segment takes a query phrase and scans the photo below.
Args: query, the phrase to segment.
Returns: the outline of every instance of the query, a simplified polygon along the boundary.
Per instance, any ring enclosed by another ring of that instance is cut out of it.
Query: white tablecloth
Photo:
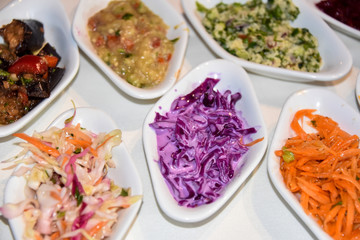
[[[68,109],[72,108],[71,99],[75,102],[77,107],[90,106],[102,109],[112,117],[122,129],[124,134],[124,141],[129,150],[142,178],[144,190],[143,204],[133,225],[127,234],[126,239],[155,239],[159,240],[178,239],[299,239],[314,239],[313,235],[284,202],[272,185],[267,173],[267,154],[247,182],[239,190],[228,204],[218,213],[206,222],[194,224],[187,224],[175,222],[162,213],[155,199],[142,145],[142,126],[146,114],[157,100],[139,100],[131,98],[118,89],[87,57],[84,53],[80,51],[80,69],[74,80],[53,103],[21,131],[30,134],[35,130],[44,130],[56,116]],[[256,75],[249,74],[255,89],[265,119],[270,141],[272,137],[282,106],[290,94],[301,89],[312,87],[319,87],[329,89],[343,98],[354,108],[358,109],[355,91],[356,81],[360,66],[360,41],[336,32],[350,50],[353,58],[353,68],[347,76],[334,82],[318,83],[303,83],[289,82]],[[210,50],[189,24],[190,30],[189,43],[181,75],[186,74],[189,70],[206,61],[217,58]],[[12,137],[0,138],[0,159],[6,159],[16,154],[20,150],[14,143],[16,139]],[[6,220],[0,216],[0,240],[12,239],[11,232]],[[0,206],[3,202],[3,193],[8,178],[11,174],[11,170],[1,170],[0,177]],[[70,19],[72,19],[78,0],[62,0]],[[180,0],[167,0],[180,11],[182,11]]]

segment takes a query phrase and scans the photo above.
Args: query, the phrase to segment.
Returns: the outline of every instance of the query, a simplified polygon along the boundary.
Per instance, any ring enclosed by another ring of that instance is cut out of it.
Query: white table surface
[[[126,236],[126,240],[157,239],[204,239],[315,239],[313,235],[284,202],[272,185],[267,173],[267,153],[253,174],[223,209],[210,219],[204,222],[193,224],[186,224],[175,222],[162,213],[157,203],[153,192],[142,143],[142,127],[146,114],[157,100],[139,100],[131,98],[122,92],[80,51],[80,69],[74,80],[53,103],[29,124],[19,131],[32,134],[34,130],[43,131],[57,115],[68,109],[72,108],[71,99],[75,102],[77,107],[88,106],[99,108],[107,112],[117,123],[121,128],[124,134],[124,141],[129,150],[141,176],[144,190],[143,203],[136,219]],[[360,41],[336,32],[350,50],[353,58],[353,68],[347,76],[334,82],[318,83],[296,83],[250,74],[266,123],[270,141],[272,137],[282,106],[290,94],[301,89],[312,87],[318,87],[325,88],[334,92],[343,98],[355,109],[359,109],[356,98],[355,89],[356,81],[360,66]],[[181,75],[186,74],[189,70],[206,61],[217,58],[204,43],[189,24],[190,30],[189,42]],[[20,148],[13,144],[17,139],[10,137],[0,138],[0,159],[6,159],[16,154]],[[12,239],[11,231],[7,222],[4,218],[0,217],[0,240]],[[3,194],[6,183],[12,171],[8,170],[1,170],[0,179],[0,206],[3,202]],[[78,0],[62,0],[70,19],[72,19]],[[182,8],[179,0],[167,0],[181,12]],[[7,0],[1,0],[1,5]]]

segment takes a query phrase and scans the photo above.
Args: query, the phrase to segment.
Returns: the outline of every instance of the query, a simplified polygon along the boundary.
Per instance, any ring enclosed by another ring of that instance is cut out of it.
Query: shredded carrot
[[[92,141],[90,137],[83,132],[78,128],[69,127],[65,127],[64,130],[66,132],[75,139],[82,140],[84,140],[90,142]]]
[[[81,148],[86,148],[90,146],[91,145],[91,141],[89,141],[78,139],[73,139],[67,138],[66,140],[67,142],[76,146],[83,147]]]
[[[66,139],[67,142],[75,146],[83,148],[83,149],[88,148],[89,148],[91,153],[96,157],[98,156],[97,149],[94,149],[91,147],[92,143],[92,139],[84,133],[81,130],[80,124],[77,124],[75,127],[71,128],[66,128],[66,132],[71,136]]]
[[[34,231],[34,236],[36,240],[43,240],[43,237],[39,234],[41,233],[35,232]]]
[[[42,151],[43,151],[55,157],[58,157],[60,154],[58,150],[47,145],[42,142],[38,139],[27,135],[23,133],[14,133],[13,136],[18,137],[32,144]]]
[[[350,239],[355,236],[359,237],[360,229],[360,161],[359,137],[348,133],[340,128],[337,122],[328,117],[315,114],[313,109],[304,109],[295,113],[295,115],[290,125],[296,136],[289,138],[281,149],[274,152],[275,155],[280,158],[280,171],[283,177],[285,184],[289,190],[295,194],[300,195],[299,201],[305,212],[313,218],[329,235],[335,239]],[[317,131],[308,134],[304,129],[305,124],[309,125]],[[293,158],[289,160],[288,152],[291,152]]]
[[[36,152],[32,149],[29,149],[30,152],[39,159],[44,161],[44,158],[41,156]]]
[[[254,145],[259,142],[260,142],[265,138],[263,137],[258,139],[257,139],[249,143],[248,143],[244,145],[249,147]]]
[[[64,232],[66,230],[67,226],[67,224],[65,220],[60,220],[61,226],[62,229],[60,230]]]
[[[98,180],[96,181],[94,185],[96,186],[102,182],[103,178],[103,176],[100,176]]]
[[[353,230],[354,221],[355,213],[355,209],[354,202],[348,195],[347,200],[347,206],[346,219],[346,223],[344,231],[346,236],[350,236]]]
[[[66,150],[68,151],[64,152],[67,154],[63,157],[61,164],[61,168],[64,168],[65,164],[67,163],[70,158],[69,156],[71,155],[72,151],[72,149],[70,148]]]
[[[89,147],[90,152],[96,157],[98,157],[98,154],[97,149],[95,149],[91,147]]]
[[[324,228],[326,231],[330,231],[329,226],[328,227],[329,222],[333,220],[338,214],[341,208],[341,207],[342,206],[338,205],[334,207],[328,212],[324,221]],[[333,235],[335,232],[334,230]]]
[[[91,236],[93,236],[101,230],[107,223],[107,221],[101,221],[89,230],[88,233]]]
[[[309,199],[309,195],[305,193],[304,192],[301,196],[300,201],[300,203],[304,210],[306,214],[310,214],[309,209],[308,211]]]
[[[342,235],[342,232],[343,220],[345,216],[346,210],[345,208],[341,208],[337,216],[336,221],[336,227],[335,234],[334,238],[337,239],[341,239]]]
[[[292,129],[303,139],[306,135],[306,133],[300,125],[299,122],[300,118],[301,119],[305,116],[309,116],[316,110],[312,109],[304,109],[299,111],[295,114],[294,119],[291,124]]]
[[[110,140],[113,136],[108,137],[106,140],[105,140],[99,145],[96,147],[96,151],[97,150],[104,145],[105,145],[106,142]]]
[[[66,156],[63,158],[63,160],[61,164],[61,168],[64,168],[65,164],[68,162],[69,158],[70,157]]]
[[[60,232],[58,231],[56,232],[55,232],[50,236],[50,240],[55,240],[59,238],[60,236]]]
[[[53,191],[51,191],[50,194],[51,197],[59,201],[60,203],[62,200],[62,199],[59,194]]]

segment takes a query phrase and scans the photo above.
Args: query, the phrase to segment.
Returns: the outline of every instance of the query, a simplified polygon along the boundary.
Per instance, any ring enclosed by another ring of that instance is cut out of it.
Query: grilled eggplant
[[[0,44],[0,69],[6,69],[8,67],[16,60],[17,56],[9,50],[9,48],[4,44]]]
[[[0,44],[0,124],[8,124],[19,119],[38,104],[44,99],[49,97],[52,91],[56,86],[64,75],[65,69],[57,66],[61,59],[55,48],[48,43],[44,44],[44,33],[43,24],[36,20],[20,20],[14,19],[12,22],[0,28],[0,35],[4,40],[4,44]]]
[[[22,20],[14,19],[11,23],[3,26],[0,30],[0,34],[4,39],[5,43],[9,46],[10,51],[18,56],[22,56],[26,54],[31,54],[35,51],[41,48],[44,42],[44,30],[43,25],[40,21],[29,19],[31,20]]]

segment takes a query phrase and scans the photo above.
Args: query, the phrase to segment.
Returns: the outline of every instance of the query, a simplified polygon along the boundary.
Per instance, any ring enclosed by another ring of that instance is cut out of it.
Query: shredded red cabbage
[[[360,30],[360,5],[358,0],[323,0],[321,1],[316,3],[316,6],[322,11],[328,15],[355,29]]]
[[[150,126],[156,131],[159,158],[158,163],[162,174],[174,198],[180,206],[194,207],[213,202],[220,196],[222,190],[238,172],[244,163],[241,158],[249,149],[243,143],[244,136],[256,133],[256,128],[244,128],[244,124],[235,109],[235,103],[241,99],[241,93],[232,94],[229,89],[223,94],[214,90],[214,86],[218,83],[220,79],[207,78],[204,82],[189,94],[178,98],[172,103],[170,111],[162,115],[157,112],[154,121]]]

